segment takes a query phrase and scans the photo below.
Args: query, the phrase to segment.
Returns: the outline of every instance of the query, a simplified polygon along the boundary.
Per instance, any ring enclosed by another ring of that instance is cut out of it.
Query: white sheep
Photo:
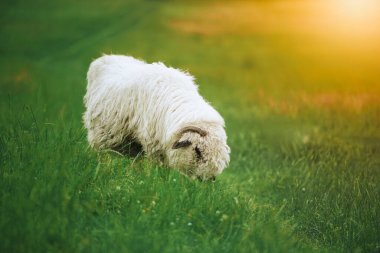
[[[106,55],[94,60],[91,64],[87,74],[88,85],[84,100],[86,111],[83,117],[85,126],[88,131],[88,141],[92,147],[99,150],[112,149],[122,153],[136,153],[136,151],[143,151],[147,157],[159,161],[164,165],[176,169],[192,178],[198,178],[202,180],[213,179],[222,172],[229,162],[230,149],[226,143],[227,138],[224,128],[224,121],[218,112],[199,95],[196,85],[192,76],[179,70],[168,67],[161,63],[148,64],[129,56],[113,55]]]

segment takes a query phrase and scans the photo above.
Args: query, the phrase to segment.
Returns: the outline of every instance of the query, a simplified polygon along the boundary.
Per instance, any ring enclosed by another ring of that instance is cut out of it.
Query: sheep
[[[87,89],[84,100],[86,110],[83,116],[84,124],[88,132],[87,138],[90,146],[96,150],[113,150],[123,154],[135,155],[140,152],[144,153],[148,158],[158,162],[162,165],[178,170],[191,178],[197,178],[201,180],[214,180],[229,164],[230,149],[226,142],[227,138],[224,128],[224,121],[220,114],[198,93],[198,88],[194,81],[194,77],[180,70],[169,67],[160,62],[149,64],[130,56],[116,55],[104,55],[91,63],[87,75]]]

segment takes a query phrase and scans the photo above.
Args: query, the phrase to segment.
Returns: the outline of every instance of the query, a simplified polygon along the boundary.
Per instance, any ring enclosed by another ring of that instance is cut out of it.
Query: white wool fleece
[[[86,111],[83,117],[85,126],[88,131],[88,140],[91,146],[96,149],[116,149],[127,142],[134,142],[139,144],[148,157],[156,159],[192,177],[197,177],[203,179],[210,179],[221,173],[228,164],[230,150],[226,143],[227,138],[224,129],[224,121],[220,114],[200,96],[192,76],[179,70],[168,67],[161,63],[148,64],[129,56],[113,55],[105,55],[93,61],[90,66],[87,76],[88,83],[87,90],[84,100]]]

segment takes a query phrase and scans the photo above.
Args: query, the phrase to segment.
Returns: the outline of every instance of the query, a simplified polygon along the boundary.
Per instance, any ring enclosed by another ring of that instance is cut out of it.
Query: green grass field
[[[340,34],[336,31],[322,28],[314,21],[332,22],[310,11],[309,1],[203,2],[199,1],[44,1],[9,0],[0,2],[0,252],[315,252],[380,252],[380,46],[377,38]],[[90,62],[104,53],[127,54],[150,61],[163,61],[168,65],[187,70],[196,76],[202,94],[225,118],[229,144],[232,151],[230,165],[214,184],[192,181],[178,173],[158,166],[143,158],[133,159],[110,153],[98,154],[89,148],[81,119],[86,82],[86,72]]]

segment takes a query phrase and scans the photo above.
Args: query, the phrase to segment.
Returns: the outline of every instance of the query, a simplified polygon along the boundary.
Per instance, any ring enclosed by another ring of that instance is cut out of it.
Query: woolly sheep
[[[189,74],[173,68],[167,67],[162,63],[155,63],[149,64],[129,56],[115,55],[105,55],[91,62],[87,75],[87,90],[84,100],[86,111],[83,116],[84,124],[88,131],[88,140],[91,147],[98,150],[111,149],[124,154],[128,153],[136,155],[136,152],[143,151],[147,157],[169,167],[176,169],[190,177],[204,180],[215,179],[229,163],[229,157],[230,149],[226,143],[227,138],[224,128],[224,120],[217,111],[200,96],[193,77]]]

